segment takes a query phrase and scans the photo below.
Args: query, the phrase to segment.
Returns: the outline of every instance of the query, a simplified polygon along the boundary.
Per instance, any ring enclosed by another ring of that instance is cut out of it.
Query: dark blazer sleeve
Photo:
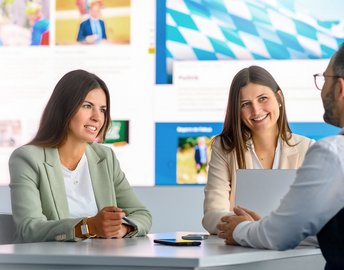
[[[90,23],[90,19],[83,21],[80,25],[77,37],[77,41],[81,42],[85,40],[87,36],[92,35],[92,31]]]
[[[201,163],[200,150],[198,146],[195,147],[195,152],[194,156],[196,164],[200,164]]]
[[[106,31],[105,24],[103,20],[100,20],[100,23],[102,31],[102,39],[107,39]]]

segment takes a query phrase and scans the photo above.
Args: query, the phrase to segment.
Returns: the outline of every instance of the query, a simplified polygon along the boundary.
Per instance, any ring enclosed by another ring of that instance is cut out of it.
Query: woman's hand
[[[254,221],[257,221],[261,219],[261,216],[256,212],[240,206],[236,206],[238,207],[234,207],[234,213],[236,208],[238,212],[238,209],[240,209],[247,213],[250,217],[251,216]]]
[[[90,234],[95,234],[99,237],[108,238],[121,238],[127,234],[129,229],[122,223],[122,219],[125,215],[122,209],[114,206],[108,206],[100,210],[97,215],[88,219],[88,223]]]
[[[217,225],[218,232],[218,236],[221,238],[225,239],[225,243],[229,245],[235,245],[239,244],[234,240],[233,234],[235,229],[237,225],[244,221],[256,221],[260,219],[261,219],[260,215],[255,212],[245,208],[239,207],[234,207],[234,211],[235,215],[227,216],[225,216],[221,218],[221,222]]]

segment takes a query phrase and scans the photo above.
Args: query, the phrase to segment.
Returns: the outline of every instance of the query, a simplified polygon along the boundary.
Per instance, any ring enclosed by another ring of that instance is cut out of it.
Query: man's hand
[[[238,224],[244,221],[256,221],[260,219],[262,217],[255,212],[248,209],[242,208],[238,206],[233,208],[235,215],[229,216],[225,216],[221,218],[221,222],[217,226],[218,231],[219,229],[218,236],[221,238],[225,239],[225,243],[229,245],[237,245],[238,243],[234,240],[233,235],[233,233],[235,229]]]

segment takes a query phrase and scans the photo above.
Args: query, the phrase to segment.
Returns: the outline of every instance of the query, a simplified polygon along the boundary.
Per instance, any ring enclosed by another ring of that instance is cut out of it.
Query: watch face
[[[89,233],[87,224],[82,224],[81,227],[81,231],[82,235],[88,235]]]

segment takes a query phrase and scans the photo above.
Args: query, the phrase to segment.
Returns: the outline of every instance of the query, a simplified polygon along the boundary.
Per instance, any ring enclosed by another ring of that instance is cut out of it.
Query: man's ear
[[[342,78],[338,78],[339,94],[340,98],[343,99],[344,99],[344,79]]]

